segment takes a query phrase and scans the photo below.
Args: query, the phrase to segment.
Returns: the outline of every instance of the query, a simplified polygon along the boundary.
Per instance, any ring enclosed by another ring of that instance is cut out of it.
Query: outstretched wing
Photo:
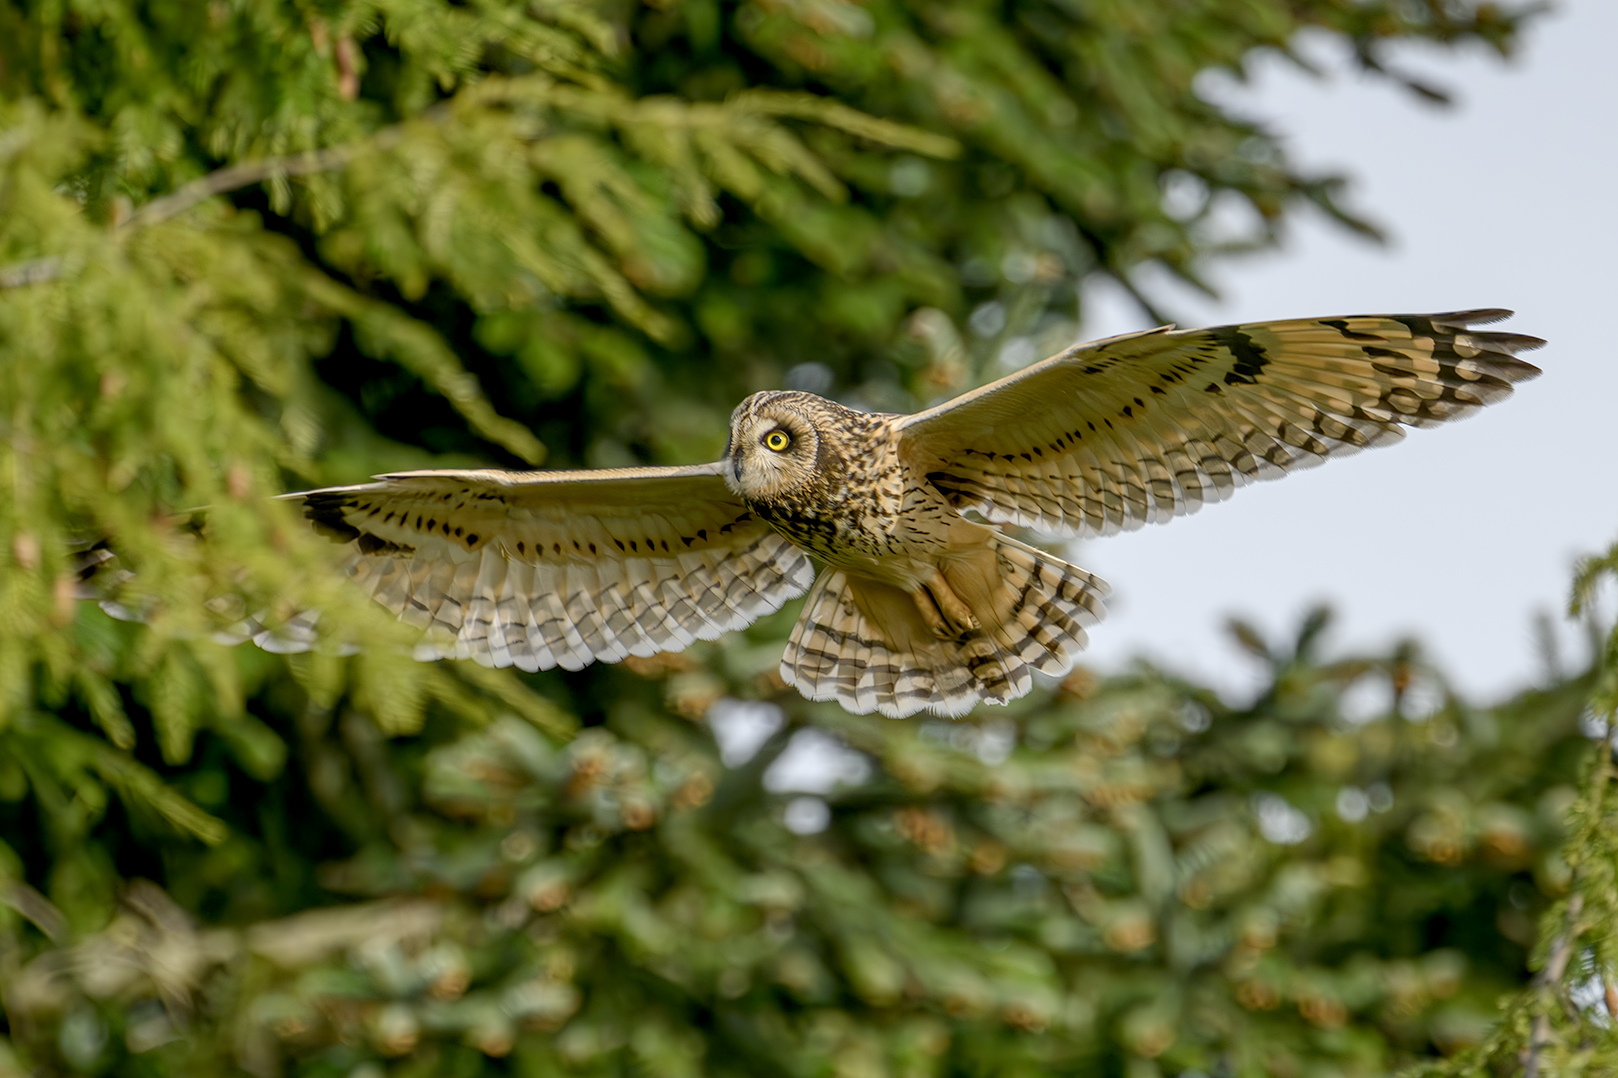
[[[1469,325],[1504,319],[1509,310],[1476,310],[1433,315],[1378,315],[1279,321],[1186,331],[1163,328],[1078,346],[901,422],[902,451],[956,506],[981,511],[987,518],[1057,532],[1103,535],[1170,518],[1229,496],[1236,487],[1402,438],[1404,426],[1426,427],[1464,416],[1511,393],[1511,384],[1537,376],[1539,369],[1515,358],[1516,352],[1541,346],[1541,339],[1513,333],[1468,330]]]
[[[487,665],[577,669],[589,663],[676,650],[748,624],[806,590],[815,575],[807,557],[750,515],[721,479],[720,464],[698,466],[569,472],[427,471],[380,476],[375,483],[289,495],[319,531],[352,547],[349,573],[367,592],[406,622],[424,629],[426,654],[474,659]]]

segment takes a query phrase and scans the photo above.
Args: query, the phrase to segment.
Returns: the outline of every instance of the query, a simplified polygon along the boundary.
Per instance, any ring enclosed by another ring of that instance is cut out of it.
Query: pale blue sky
[[[1562,614],[1574,559],[1618,540],[1618,475],[1611,443],[1618,424],[1618,371],[1609,327],[1617,304],[1618,68],[1609,55],[1618,35],[1618,2],[1571,0],[1529,32],[1521,52],[1507,64],[1480,50],[1457,56],[1405,49],[1398,61],[1453,91],[1457,107],[1439,110],[1336,59],[1331,80],[1317,83],[1281,62],[1259,63],[1251,86],[1217,85],[1211,90],[1284,133],[1299,162],[1352,173],[1351,203],[1385,226],[1394,241],[1386,249],[1368,245],[1316,217],[1294,227],[1284,252],[1220,266],[1221,303],[1171,288],[1173,312],[1184,326],[1297,316],[1510,307],[1519,313],[1502,327],[1545,337],[1551,344],[1525,357],[1546,370],[1512,399],[1453,427],[1414,432],[1402,443],[1239,492],[1233,500],[1170,524],[1083,544],[1076,559],[1114,584],[1111,614],[1093,633],[1088,663],[1107,670],[1143,652],[1239,694],[1254,683],[1253,667],[1228,644],[1221,624],[1238,612],[1272,635],[1290,636],[1307,604],[1325,598],[1338,609],[1335,651],[1415,634],[1464,695],[1482,701],[1528,683],[1542,670],[1530,623],[1536,609]],[[1089,306],[1086,339],[1145,327],[1145,319],[1120,296],[1098,291]]]

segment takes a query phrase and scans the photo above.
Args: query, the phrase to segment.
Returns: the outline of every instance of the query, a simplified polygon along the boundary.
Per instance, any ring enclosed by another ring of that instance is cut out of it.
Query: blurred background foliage
[[[1447,1073],[1611,1073],[1618,885],[1606,738],[1618,655],[1486,709],[1453,694],[1410,643],[1349,660],[1321,653],[1322,613],[1280,644],[1233,627],[1268,677],[1254,702],[1236,705],[1154,668],[1103,681],[1087,673],[959,723],[859,719],[783,692],[772,674],[792,611],[684,655],[540,676],[409,661],[400,628],[345,597],[329,551],[269,494],[411,467],[695,461],[717,455],[728,410],[749,390],[793,385],[873,408],[911,409],[1046,354],[1077,332],[1083,282],[1109,276],[1158,314],[1132,278],[1153,262],[1200,286],[1218,255],[1270,246],[1289,215],[1314,209],[1370,232],[1338,199],[1342,181],[1290,163],[1278,132],[1200,99],[1195,80],[1313,31],[1349,41],[1364,64],[1428,98],[1442,93],[1385,60],[1401,42],[1512,48],[1522,16],[1470,0],[883,0],[53,1],[0,10],[0,1074],[529,1075],[1378,1075],[1405,1064]],[[248,612],[272,626],[314,607],[326,640],[364,643],[288,657],[214,641]],[[131,625],[77,600],[76,551],[99,539],[117,549]],[[1618,569],[1616,553],[1584,567],[1579,602]]]

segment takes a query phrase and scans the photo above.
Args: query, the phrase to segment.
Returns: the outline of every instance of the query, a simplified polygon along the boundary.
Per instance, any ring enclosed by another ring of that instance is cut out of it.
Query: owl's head
[[[750,501],[768,502],[790,496],[815,480],[821,448],[820,438],[814,420],[816,398],[809,394],[793,392],[759,392],[745,399],[732,414],[729,440],[725,454],[725,480],[730,489]]]

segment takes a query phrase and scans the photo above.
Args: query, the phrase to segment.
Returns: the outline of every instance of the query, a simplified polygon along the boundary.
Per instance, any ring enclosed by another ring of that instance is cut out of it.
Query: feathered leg
[[[978,703],[1004,704],[1029,692],[1032,669],[1059,676],[1067,671],[1085,642],[1085,628],[1101,618],[1106,585],[1100,579],[1049,554],[976,524],[939,568],[944,588],[929,591],[934,601],[942,589],[967,611],[978,627],[940,637],[934,629],[941,611],[923,606],[921,597],[889,584],[835,570],[826,570],[813,588],[783,656],[781,676],[811,700],[836,700],[849,711],[903,717],[924,709],[948,716],[962,715]]]

